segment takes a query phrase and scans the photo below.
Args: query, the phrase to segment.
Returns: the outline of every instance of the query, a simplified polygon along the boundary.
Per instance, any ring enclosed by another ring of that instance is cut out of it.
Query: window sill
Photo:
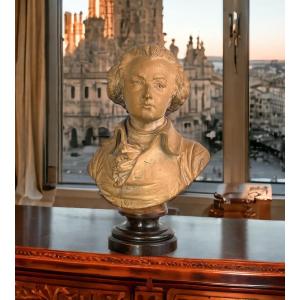
[[[60,185],[57,189],[44,192],[44,199],[38,200],[24,199],[20,201],[15,200],[17,205],[22,205],[54,207],[85,208],[104,209],[116,209],[98,193],[98,189],[94,186],[77,186],[67,185],[69,186]],[[168,203],[170,214],[175,214],[188,216],[205,217],[209,216],[209,210],[213,202],[213,194],[204,194],[188,192],[185,192]],[[265,219],[278,220],[285,220],[285,202],[283,197],[276,197],[271,201],[268,211],[268,217]]]

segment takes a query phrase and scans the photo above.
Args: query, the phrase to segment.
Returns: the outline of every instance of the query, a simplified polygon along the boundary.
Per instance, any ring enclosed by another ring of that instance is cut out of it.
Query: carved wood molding
[[[16,300],[17,299],[28,299],[32,300],[39,299],[46,299],[57,300],[62,298],[63,297],[70,300],[75,299],[77,299],[79,295],[78,292],[65,287],[52,286],[45,284],[38,284],[30,283],[30,284],[17,281],[15,287]]]
[[[36,283],[32,282],[26,282],[16,281],[15,290],[16,299],[19,300],[23,299],[32,300],[36,300],[40,299],[47,300],[88,300],[101,297],[101,299],[116,300],[129,300],[130,294],[122,291],[115,291],[112,286],[111,291],[105,290],[75,288],[53,285]]]
[[[232,272],[239,273],[261,273],[262,275],[283,276],[285,272],[284,263],[270,263],[234,260],[192,259],[183,259],[167,257],[137,257],[114,254],[95,254],[74,252],[70,252],[55,250],[50,250],[39,248],[21,247],[16,245],[16,259],[34,259],[47,260],[47,262],[56,261],[67,263],[70,262],[110,266],[140,267],[159,268],[165,267],[169,269],[178,269],[176,268],[191,270],[204,270],[215,271],[228,273]],[[18,262],[16,260],[16,267],[18,266]]]

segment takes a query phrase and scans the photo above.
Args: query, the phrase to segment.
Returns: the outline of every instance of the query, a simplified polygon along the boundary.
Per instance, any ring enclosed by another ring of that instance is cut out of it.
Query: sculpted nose
[[[146,85],[145,90],[144,98],[147,100],[151,99],[152,98],[150,89],[149,85]]]

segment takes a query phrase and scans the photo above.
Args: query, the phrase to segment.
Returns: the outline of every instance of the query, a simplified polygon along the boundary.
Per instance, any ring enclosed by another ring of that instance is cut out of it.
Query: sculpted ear
[[[179,75],[177,79],[178,88],[177,89],[177,96],[180,100],[181,98],[182,103],[189,97],[190,85],[189,81],[184,71],[182,70],[180,70],[179,73]]]
[[[117,66],[113,66],[108,72],[108,85],[107,92],[110,99],[115,99],[118,93],[119,88],[118,87],[120,79],[118,64]]]
[[[109,98],[115,103],[120,105],[125,108],[126,108],[126,106],[123,97],[123,82],[121,74],[121,70],[119,65],[116,65],[111,68],[108,72],[108,82],[107,93]]]

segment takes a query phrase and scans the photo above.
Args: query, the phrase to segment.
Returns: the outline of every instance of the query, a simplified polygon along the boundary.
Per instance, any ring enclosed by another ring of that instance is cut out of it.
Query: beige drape
[[[16,131],[16,176],[17,184],[16,189],[17,199],[19,200],[25,197],[32,199],[42,199],[43,170],[43,158],[45,115],[45,0],[16,0],[16,59],[16,109],[15,113]]]

